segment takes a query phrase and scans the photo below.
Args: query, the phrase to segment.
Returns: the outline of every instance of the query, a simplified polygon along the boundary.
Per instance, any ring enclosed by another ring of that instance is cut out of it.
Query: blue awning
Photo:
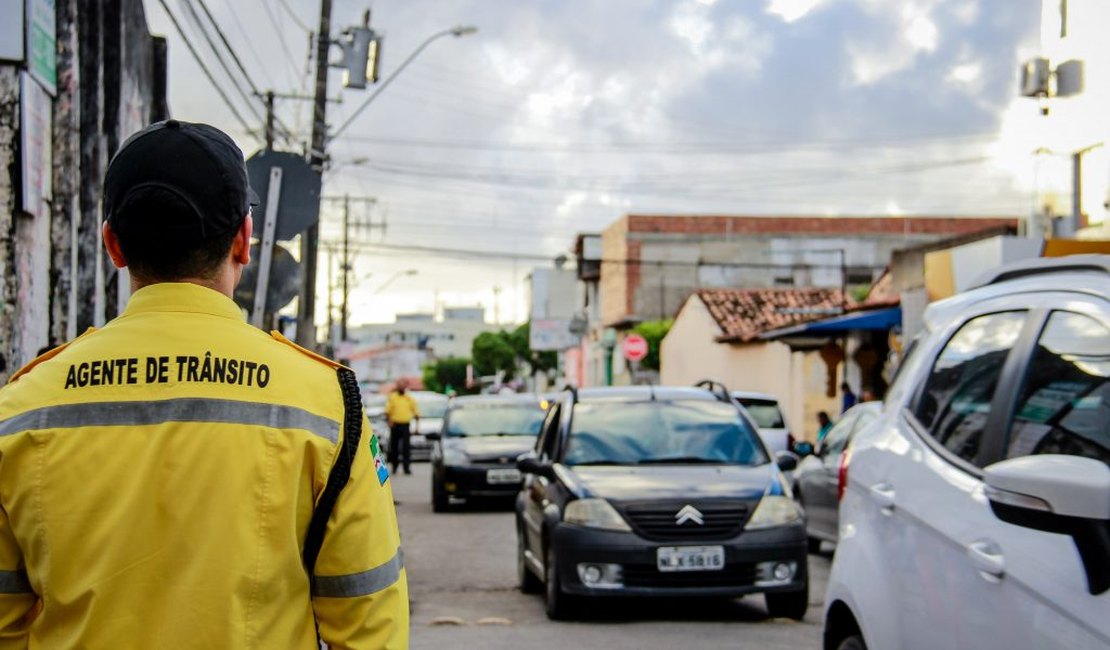
[[[810,335],[829,335],[861,330],[872,331],[886,331],[896,326],[900,326],[902,321],[902,314],[900,306],[861,311],[845,314],[766,332],[759,337],[763,339],[773,339],[787,336]]]

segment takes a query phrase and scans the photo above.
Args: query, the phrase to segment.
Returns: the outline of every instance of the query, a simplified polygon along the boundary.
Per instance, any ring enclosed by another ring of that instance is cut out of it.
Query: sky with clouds
[[[332,164],[324,179],[326,195],[373,196],[376,204],[352,208],[354,216],[388,224],[385,229],[358,229],[352,321],[390,321],[398,311],[429,311],[437,304],[485,304],[491,315],[499,286],[498,312],[504,322],[524,318],[525,273],[569,250],[577,232],[598,232],[623,214],[1026,215],[1032,208],[1037,103],[1017,96],[1018,63],[1039,51],[1041,0],[448,0],[334,0],[333,32],[360,21],[363,9],[372,8],[372,27],[385,35],[381,75],[386,79],[426,38],[456,25],[476,25],[476,35],[437,38],[328,146]],[[310,93],[307,32],[318,24],[317,0],[204,0],[259,89]],[[218,124],[230,132],[249,155],[259,147],[260,102],[241,96],[235,102],[248,125],[240,124],[196,65],[159,1],[147,0],[150,29],[169,38],[171,112],[177,118]],[[344,101],[327,109],[332,127],[345,122],[373,91],[341,90],[341,71],[333,70],[329,88]],[[310,104],[279,99],[278,115],[295,133],[289,148],[300,149],[309,134]],[[214,74],[223,72],[189,17],[185,0],[165,0]],[[321,235],[328,244],[339,241],[337,206],[326,207]],[[321,252],[319,307],[324,308],[329,256]]]

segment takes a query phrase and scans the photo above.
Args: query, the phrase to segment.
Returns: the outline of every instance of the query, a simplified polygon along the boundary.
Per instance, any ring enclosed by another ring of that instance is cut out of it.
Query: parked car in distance
[[[1105,649],[1110,645],[1110,299],[1110,255],[1031,260],[1001,268],[981,279],[974,289],[928,306],[922,334],[915,339],[893,382],[879,419],[856,435],[841,469],[841,537],[831,570],[826,598],[824,648],[841,650],[866,648]]]
[[[547,615],[555,620],[574,616],[583,600],[616,596],[731,597],[762,592],[770,615],[802,619],[808,606],[807,559],[803,518],[777,465],[740,407],[726,393],[697,388],[639,386],[585,389],[567,392],[549,408],[536,448],[517,462],[527,477],[517,500],[518,570],[522,591],[544,591]],[[792,456],[783,461],[792,468]]]
[[[836,543],[838,538],[838,508],[839,504],[838,485],[841,460],[855,434],[873,422],[881,413],[883,403],[876,401],[859,403],[845,412],[815,449],[813,454],[803,457],[793,475],[793,496],[805,513],[809,552],[818,552],[822,541]]]
[[[442,432],[428,435],[435,442],[431,453],[432,473],[432,502],[435,513],[448,510],[451,498],[490,497],[514,498],[522,483],[521,473],[516,466],[517,457],[534,447],[545,413],[536,398],[530,395],[506,396],[483,395],[458,397],[452,400],[446,412]]]
[[[758,427],[758,433],[770,451],[774,454],[783,451],[792,451],[794,441],[782,412],[778,399],[772,395],[768,394],[743,391],[732,391],[731,395],[745,408]]]

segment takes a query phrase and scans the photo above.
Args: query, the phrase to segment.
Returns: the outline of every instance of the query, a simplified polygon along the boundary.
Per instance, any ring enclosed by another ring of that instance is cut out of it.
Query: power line
[[[197,0],[201,8],[219,37],[227,51],[243,76],[251,90],[255,99],[261,99],[262,93],[256,85],[218,23],[208,9],[204,0]],[[287,144],[293,140],[292,132],[276,114],[275,120]],[[209,38],[207,29],[203,29],[206,38],[230,77],[231,73]],[[193,11],[194,18],[197,15]],[[248,102],[252,99],[248,97]]]
[[[249,93],[243,89],[225,59],[221,54],[209,31],[201,20],[190,0],[179,0],[179,4],[184,6],[188,15],[192,20],[195,27],[201,34],[218,63],[224,71],[232,86],[245,101],[244,105],[253,113],[258,120],[262,121],[262,115],[253,103],[253,99]],[[203,0],[199,0],[203,4]]]
[[[260,139],[257,134],[239,112],[235,103],[232,102],[204,63],[165,0],[158,0],[161,5],[197,63],[230,110],[246,131],[255,139]]]
[[[272,11],[268,0],[259,0],[270,22],[274,29],[275,34],[280,41],[282,53],[286,62],[289,66],[286,71],[293,70],[293,79],[295,80],[297,76],[297,67],[290,54],[290,49],[284,33],[278,21]],[[292,82],[290,86],[296,86]]]
[[[263,63],[262,58],[259,54],[253,43],[254,40],[244,26],[235,9],[235,0],[227,0],[226,3],[233,20],[239,30],[242,37],[242,41],[246,43],[248,49],[251,53],[263,74],[269,82],[270,87],[274,87],[278,84],[276,84],[268,66]]]
[[[293,20],[296,25],[306,32],[312,32],[312,29],[302,21],[299,18],[288,4],[286,0],[279,0],[280,4],[285,10],[288,16]]]

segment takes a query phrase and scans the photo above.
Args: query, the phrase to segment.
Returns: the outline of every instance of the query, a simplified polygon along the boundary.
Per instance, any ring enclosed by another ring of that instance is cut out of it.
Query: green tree
[[[468,392],[466,385],[466,369],[471,360],[467,358],[445,358],[424,366],[423,371],[423,380],[425,388],[436,392],[444,392],[450,387],[460,394]]]
[[[665,320],[643,321],[632,330],[644,337],[648,344],[648,354],[641,362],[641,367],[658,371],[660,370],[660,347],[662,339],[666,336],[673,324],[672,318]]]
[[[514,375],[516,365],[517,353],[510,341],[509,334],[502,330],[496,333],[490,332],[483,332],[474,339],[472,346],[472,357],[476,375],[487,376],[493,375],[500,371],[504,371],[506,380]]]
[[[551,370],[556,368],[558,363],[558,356],[556,351],[533,351],[530,347],[530,320],[517,328],[511,333],[507,334],[510,342],[516,352],[517,356],[527,363],[531,374],[542,373],[547,373]]]

